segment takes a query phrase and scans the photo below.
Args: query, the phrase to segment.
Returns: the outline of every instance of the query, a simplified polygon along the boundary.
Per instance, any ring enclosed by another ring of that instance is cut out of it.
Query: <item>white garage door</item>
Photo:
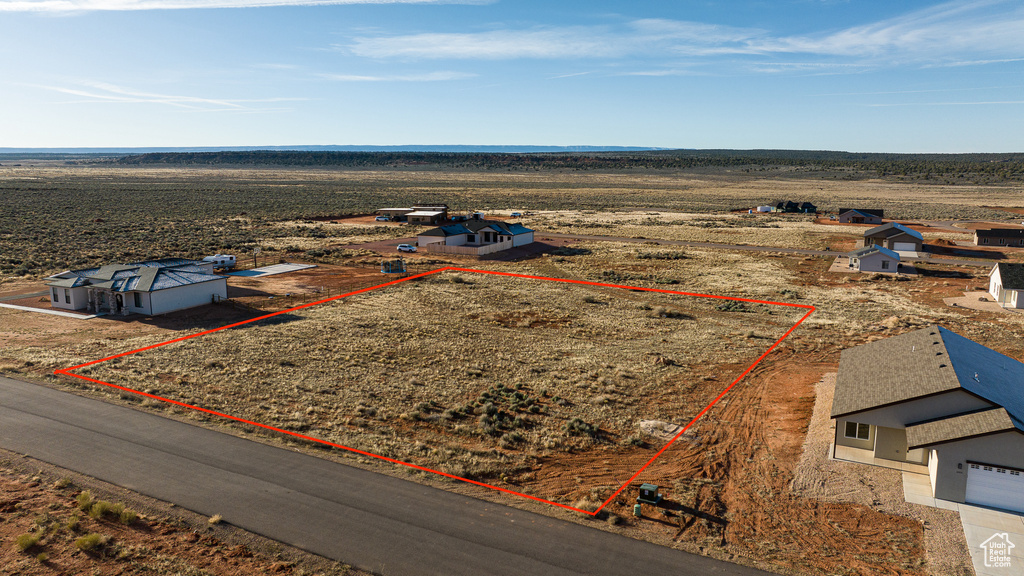
[[[1024,512],[1024,472],[1013,469],[974,463],[969,463],[967,482],[966,502],[1002,509]]]
[[[895,251],[916,251],[916,247],[915,243],[909,242],[895,242],[893,245]]]

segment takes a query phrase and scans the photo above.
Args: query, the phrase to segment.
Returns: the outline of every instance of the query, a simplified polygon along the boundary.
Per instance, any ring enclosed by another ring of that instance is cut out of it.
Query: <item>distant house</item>
[[[378,215],[385,216],[393,220],[407,220],[411,223],[422,224],[435,224],[448,219],[448,213],[449,207],[445,204],[423,204],[402,208],[381,208],[376,211]]]
[[[980,230],[975,230],[974,241],[975,245],[982,246],[1024,246],[1024,229],[990,229]]]
[[[95,268],[65,272],[51,276],[48,283],[52,307],[73,310],[86,310],[96,313],[157,315],[202,305],[227,297],[226,277],[213,274],[214,262],[170,258],[129,264],[110,264]]]
[[[873,245],[860,248],[847,254],[849,261],[849,267],[860,272],[883,272],[894,273],[899,271],[900,257],[898,253],[878,245]]]
[[[840,223],[869,224],[881,224],[884,216],[884,210],[878,209],[867,209],[839,208],[838,221]]]
[[[990,281],[988,290],[994,300],[1004,307],[1015,308],[1024,308],[1024,264],[996,263],[989,274]]]
[[[480,255],[495,252],[529,244],[534,241],[534,231],[525,227],[520,224],[482,220],[470,220],[465,222],[443,226],[429,230],[419,235],[417,244],[430,252],[473,254]]]
[[[809,202],[798,203],[793,201],[780,201],[775,204],[775,212],[794,213],[816,213],[817,209],[816,206]]]
[[[405,216],[410,224],[437,224],[442,221],[447,219],[446,212],[442,211],[426,210],[417,210],[407,213]]]
[[[381,208],[376,211],[378,215],[387,217],[393,220],[399,219],[416,210],[412,208]]]
[[[933,498],[1024,512],[1024,364],[939,326],[932,326],[842,351],[835,387],[831,417],[836,423],[833,453],[835,458],[917,472],[930,476]]]
[[[866,247],[874,245],[878,245],[897,252],[906,251],[921,252],[923,248],[923,237],[920,233],[901,224],[891,222],[864,231],[862,246]]]

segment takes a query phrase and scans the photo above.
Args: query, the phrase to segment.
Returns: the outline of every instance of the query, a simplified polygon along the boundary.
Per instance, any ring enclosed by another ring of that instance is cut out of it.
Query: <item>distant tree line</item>
[[[207,165],[329,167],[388,167],[392,168],[433,167],[444,169],[522,170],[682,170],[700,168],[744,168],[750,170],[785,168],[816,172],[843,172],[866,177],[897,177],[919,180],[970,182],[1019,181],[1024,179],[1024,154],[901,154],[774,150],[674,150],[641,152],[541,153],[523,154],[507,153],[268,151],[183,152],[151,153],[123,156],[112,161],[124,165]]]

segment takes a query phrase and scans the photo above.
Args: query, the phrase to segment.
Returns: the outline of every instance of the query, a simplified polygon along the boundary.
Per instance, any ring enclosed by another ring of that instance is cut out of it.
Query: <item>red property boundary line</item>
[[[699,419],[705,414],[741,380],[816,310],[814,306],[808,305],[650,288],[633,287],[614,284],[453,267],[445,267],[431,271],[388,282],[239,322],[234,323],[69,367],[55,370],[55,374],[69,376],[227,419],[384,461],[529,499],[585,514],[595,516],[626,488],[658,458]],[[258,321],[340,299],[446,271],[454,271],[612,288],[718,299],[806,309],[806,313],[747,368],[723,390],[681,430],[594,511],[588,511],[535,496],[496,486],[350,447],[231,415],[73,373],[72,371],[104,362]]]

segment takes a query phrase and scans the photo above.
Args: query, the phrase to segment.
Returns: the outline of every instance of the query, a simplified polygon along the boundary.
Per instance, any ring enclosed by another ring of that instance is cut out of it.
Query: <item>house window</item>
[[[133,293],[134,297],[134,305],[137,309],[142,307],[142,300],[141,295],[138,291]]]
[[[59,302],[59,296],[58,292],[56,288],[52,288],[52,296],[51,301],[60,303]]]
[[[999,240],[999,244],[1001,245],[1005,244],[1005,239],[1001,238]]]
[[[474,234],[469,234],[471,235],[467,235],[467,241],[470,243],[475,243],[476,241],[476,235]]]
[[[68,289],[64,289],[64,293],[65,303],[70,304],[70,293]]]
[[[982,238],[982,243],[987,244],[989,243],[989,239],[988,238],[984,238],[983,240]]]
[[[883,260],[881,263],[882,270],[883,269],[889,269],[890,265],[890,262],[887,260]]]
[[[845,438],[852,438],[860,440],[869,440],[870,425],[866,424],[847,421],[845,427]]]

